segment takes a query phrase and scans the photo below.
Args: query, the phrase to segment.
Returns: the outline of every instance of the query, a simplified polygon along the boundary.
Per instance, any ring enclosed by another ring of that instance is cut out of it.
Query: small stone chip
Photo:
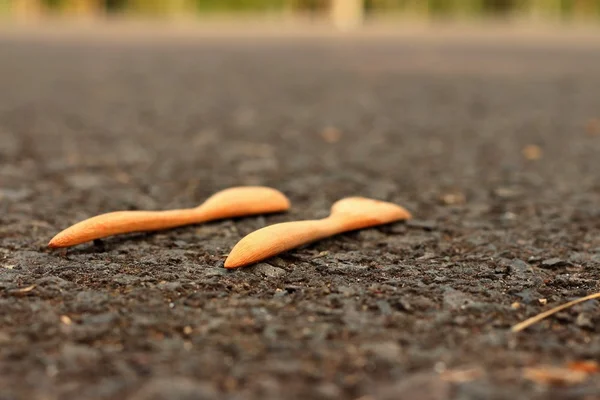
[[[428,220],[419,220],[414,219],[406,221],[406,225],[409,227],[418,228],[422,229],[426,231],[431,231],[436,229],[437,225],[436,221]]]
[[[571,265],[570,263],[566,261],[559,258],[552,258],[542,261],[541,266],[545,268],[556,268],[558,267]]]
[[[443,194],[440,198],[440,199],[443,204],[450,205],[461,205],[466,203],[466,197],[463,193],[459,192],[452,192],[454,193],[449,193]]]
[[[588,314],[584,313],[580,313],[577,317],[576,321],[576,325],[582,328],[591,329],[589,330],[594,329],[594,324],[591,318]]]
[[[259,274],[271,278],[275,278],[283,276],[286,272],[284,269],[276,267],[266,263],[260,263],[250,268],[251,272],[255,274]]]

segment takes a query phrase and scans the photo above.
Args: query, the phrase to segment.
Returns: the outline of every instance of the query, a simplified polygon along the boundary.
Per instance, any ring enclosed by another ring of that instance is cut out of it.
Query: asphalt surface
[[[600,358],[599,301],[580,304],[515,335],[508,330],[514,324],[551,307],[600,290],[600,42],[567,43],[544,40],[445,40],[415,36],[399,38],[221,38],[119,41],[3,37],[0,43],[0,399],[383,399],[600,399],[600,375],[547,384],[527,376],[525,369]],[[293,206],[289,213],[221,221],[155,233],[126,235],[76,247],[66,252],[47,250],[48,239],[68,225],[97,214],[114,210],[192,207],[224,187],[259,184],[278,188],[289,196]],[[243,235],[274,222],[325,217],[333,201],[355,194],[400,203],[416,216],[413,221],[341,235],[284,254],[261,265],[229,272],[222,267],[229,250]]]

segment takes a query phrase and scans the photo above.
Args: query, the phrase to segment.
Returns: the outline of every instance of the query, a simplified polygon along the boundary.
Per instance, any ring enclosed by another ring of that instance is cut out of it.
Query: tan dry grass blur
[[[417,41],[450,42],[457,40],[463,42],[506,42],[518,47],[534,43],[563,44],[576,47],[600,44],[600,25],[560,25],[549,23],[532,23],[524,21],[515,21],[508,23],[479,23],[475,22],[439,23],[423,21],[404,21],[400,23],[387,20],[375,21],[351,30],[339,30],[326,19],[308,19],[301,16],[295,16],[279,19],[256,16],[245,17],[215,16],[192,21],[188,20],[176,20],[110,19],[94,20],[57,18],[40,20],[33,23],[22,23],[8,22],[0,23],[0,36],[37,37],[41,39],[93,39],[126,41],[151,39],[156,40],[191,40],[220,37],[225,38],[275,38],[279,37],[318,38],[327,38],[349,40],[394,39],[408,39]],[[395,68],[380,63],[376,68]]]
[[[216,13],[233,15],[246,14],[270,14],[276,17],[305,14],[317,19],[326,16],[336,26],[341,29],[350,29],[359,25],[367,19],[414,20],[457,20],[464,21],[497,19],[572,23],[590,22],[600,25],[600,0],[527,0],[509,1],[487,0],[277,0],[3,0],[0,4],[0,16],[7,15],[11,18],[23,21],[58,15],[81,18],[104,18],[107,14],[132,17],[145,16],[164,18],[178,17],[197,18]]]
[[[270,13],[259,12],[227,13],[172,14],[167,18],[146,18],[134,13],[108,15],[100,6],[102,0],[65,0],[60,13],[49,13],[38,0],[11,0],[12,14],[15,18],[2,20],[0,24],[0,36],[34,37],[45,40],[62,39],[90,39],[128,41],[167,40],[194,40],[219,37],[245,38],[308,37],[365,40],[386,38],[441,42],[457,40],[464,42],[503,42],[518,46],[531,43],[563,43],[573,47],[600,44],[600,23],[559,23],[553,18],[531,18],[537,14],[548,15],[552,13],[534,8],[524,15],[506,19],[456,19],[442,20],[425,18],[431,13],[421,2],[419,7],[408,7],[405,12],[377,13],[366,14],[360,7],[363,0],[319,0],[324,4],[330,4],[330,11],[310,14],[302,13],[299,8],[289,7],[280,12]],[[401,68],[396,63],[388,63],[384,60],[376,65],[356,67],[365,69],[366,74]],[[503,73],[520,72],[508,61],[497,60],[490,68]],[[442,71],[453,71],[453,65],[445,65]],[[299,4],[302,0],[289,0],[289,4]],[[427,62],[428,68],[434,68],[436,62]],[[577,12],[594,13],[595,8]],[[177,9],[183,9],[182,3],[189,0],[176,0],[181,3]],[[590,0],[598,3],[598,10],[600,14],[600,0]],[[482,3],[488,0],[468,0]],[[531,4],[537,4],[537,0],[529,0]]]

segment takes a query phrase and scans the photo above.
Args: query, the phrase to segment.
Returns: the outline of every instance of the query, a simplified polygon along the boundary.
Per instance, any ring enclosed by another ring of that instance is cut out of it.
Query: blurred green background
[[[442,17],[452,19],[474,19],[491,17],[512,18],[528,18],[562,20],[587,20],[600,21],[600,0],[130,0],[129,0],[0,0],[0,13],[4,15],[25,18],[33,16],[78,15],[95,16],[118,15],[131,16],[169,16],[174,15],[199,16],[218,13],[233,15],[242,15],[250,13],[263,13],[292,15],[296,14],[327,15],[337,1],[343,7],[357,7],[350,4],[359,4],[361,17],[392,16],[429,19]]]

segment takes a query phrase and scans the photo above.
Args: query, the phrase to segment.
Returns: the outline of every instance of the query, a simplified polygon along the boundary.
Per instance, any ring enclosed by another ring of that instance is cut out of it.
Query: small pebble
[[[420,220],[412,219],[414,220],[409,220],[405,223],[408,227],[419,228],[427,231],[431,231],[437,229],[437,225],[436,221],[428,220]]]
[[[389,303],[385,300],[379,300],[381,301],[377,301],[377,305],[380,311],[383,315],[389,315],[393,312],[391,307]]]
[[[580,313],[577,317],[576,321],[576,325],[582,328],[591,329],[589,330],[594,329],[594,324],[591,318],[588,314],[584,313]]]
[[[455,193],[447,193],[442,195],[441,197],[441,201],[443,204],[450,205],[461,205],[466,203],[466,197],[463,193],[457,192],[453,192]]]
[[[422,261],[430,260],[436,258],[436,254],[435,253],[427,252],[422,256],[418,257],[417,260]]]
[[[249,272],[267,277],[271,278],[275,278],[283,276],[286,272],[284,269],[276,267],[266,263],[259,263],[252,267],[248,268]]]
[[[504,199],[511,199],[516,197],[519,196],[520,192],[518,190],[506,187],[499,187],[494,190],[493,193],[496,197]]]
[[[530,265],[524,261],[519,259],[515,259],[510,261],[508,265],[509,267],[510,273],[519,278],[525,279],[533,273],[533,271]]]
[[[396,342],[392,341],[386,341],[384,342],[377,342],[365,344],[361,346],[363,350],[373,355],[377,359],[384,362],[392,363],[396,361],[399,356],[401,352],[401,347]]]
[[[509,211],[502,214],[502,219],[508,221],[516,220],[517,219],[517,215],[514,213]]]
[[[563,266],[567,266],[571,264],[570,263],[566,261],[559,258],[551,258],[543,261],[542,260],[541,266],[545,268],[555,268]]]
[[[560,321],[565,322],[571,322],[573,318],[572,317],[570,313],[566,311],[562,311],[564,312],[559,312],[555,314],[555,318]]]

